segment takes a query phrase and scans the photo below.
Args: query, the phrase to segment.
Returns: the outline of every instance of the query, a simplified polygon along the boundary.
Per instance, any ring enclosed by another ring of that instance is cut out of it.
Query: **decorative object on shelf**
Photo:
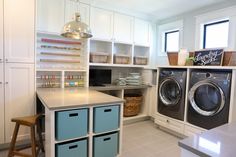
[[[194,55],[195,61],[194,60],[194,65],[207,66],[205,65],[218,66],[222,65],[223,59],[224,50],[222,49],[203,49],[205,50],[195,51]]]
[[[177,65],[178,61],[178,52],[167,52],[168,59],[169,63],[169,65]]]
[[[180,49],[179,53],[178,54],[178,65],[180,66],[184,66],[186,62],[186,60],[189,56],[189,54],[187,50],[188,49]]]
[[[42,42],[51,43],[64,44],[68,44],[75,45],[73,44],[77,45],[81,45],[81,42],[75,41],[70,41],[60,40],[54,39],[42,38],[41,40]]]
[[[129,62],[130,56],[128,55],[115,54],[114,57],[114,63],[117,64],[129,64]]]
[[[91,38],[92,36],[91,30],[90,29],[88,25],[82,22],[81,23],[81,18],[80,13],[75,13],[75,20],[67,23],[65,24],[62,31],[61,36],[68,38],[77,39],[87,38]]]
[[[148,61],[148,58],[144,56],[135,56],[134,59],[134,64],[137,65],[147,65]]]
[[[62,63],[80,63],[80,60],[72,60],[58,59],[40,59],[40,62],[49,62]]]
[[[41,48],[54,49],[66,50],[77,51],[82,50],[80,48],[72,47],[64,47],[66,46],[63,47],[59,46],[45,45],[41,45]]]
[[[236,51],[225,51],[224,54],[223,61],[222,65],[225,66],[236,66]]]
[[[126,83],[127,85],[138,86],[144,84],[142,82],[142,78],[139,73],[131,73],[129,74],[130,76],[126,78]]]
[[[120,86],[125,86],[126,84],[126,78],[119,78],[116,80],[116,84]]]
[[[109,57],[108,53],[98,52],[91,52],[90,55],[90,62],[93,63],[108,63],[108,59]]]
[[[192,66],[194,61],[195,61],[195,58],[193,57],[188,57],[186,60],[185,66]]]
[[[125,94],[124,98],[126,101],[124,105],[124,117],[126,117],[135,116],[139,114],[142,101],[142,95],[140,94]]]

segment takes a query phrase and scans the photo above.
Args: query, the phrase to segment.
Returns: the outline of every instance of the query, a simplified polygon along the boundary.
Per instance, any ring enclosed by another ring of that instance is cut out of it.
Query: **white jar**
[[[187,50],[188,49],[180,49],[179,53],[178,54],[178,65],[180,66],[184,66],[186,62],[186,60],[189,56],[189,54]]]

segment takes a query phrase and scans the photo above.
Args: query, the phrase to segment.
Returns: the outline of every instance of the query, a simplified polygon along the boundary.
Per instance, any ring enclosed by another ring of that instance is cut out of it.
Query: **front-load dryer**
[[[228,123],[229,111],[230,100],[231,80],[231,75],[232,75],[231,71],[226,71],[204,70],[196,70],[191,72],[190,81],[190,86],[188,96],[189,99],[188,104],[187,117],[187,121],[192,124],[206,129],[211,129],[226,123]]]
[[[184,120],[184,113],[185,99],[186,81],[186,77],[187,73],[186,69],[161,69],[160,72],[159,77],[158,96],[158,112],[161,114],[180,120]]]

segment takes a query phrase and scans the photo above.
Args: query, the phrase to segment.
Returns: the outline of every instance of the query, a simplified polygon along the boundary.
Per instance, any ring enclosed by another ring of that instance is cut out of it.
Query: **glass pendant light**
[[[81,18],[80,13],[75,13],[75,17],[74,21],[69,22],[65,24],[62,31],[61,36],[68,38],[75,39],[80,39],[91,38],[92,36],[91,30],[90,29],[88,25],[82,22],[81,23]]]

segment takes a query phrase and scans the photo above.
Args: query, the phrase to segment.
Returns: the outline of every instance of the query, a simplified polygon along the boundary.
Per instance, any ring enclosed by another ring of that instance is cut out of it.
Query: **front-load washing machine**
[[[232,72],[230,71],[200,70],[196,70],[191,72],[190,81],[190,86],[188,96],[189,99],[188,104],[187,117],[187,121],[192,124],[206,129],[210,129],[219,126],[228,122],[229,112],[230,98],[231,82],[231,78]]]
[[[159,76],[158,101],[158,112],[161,114],[180,120],[184,120],[184,113],[185,99],[186,81],[186,77],[187,73],[186,69],[161,69],[160,72]]]

